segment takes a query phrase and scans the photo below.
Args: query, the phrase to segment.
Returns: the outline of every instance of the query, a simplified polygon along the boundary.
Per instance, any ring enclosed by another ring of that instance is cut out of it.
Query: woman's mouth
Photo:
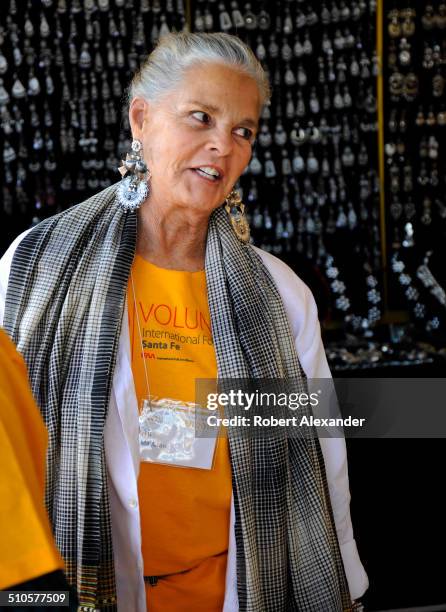
[[[215,168],[207,167],[200,167],[198,168],[192,168],[191,170],[200,177],[209,182],[213,182],[213,183],[221,181],[221,175]]]

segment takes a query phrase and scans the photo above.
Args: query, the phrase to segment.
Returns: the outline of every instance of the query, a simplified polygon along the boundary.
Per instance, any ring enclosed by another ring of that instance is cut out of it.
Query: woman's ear
[[[131,102],[129,108],[129,121],[131,128],[133,138],[141,140],[143,129],[144,120],[147,109],[148,103],[144,99],[139,97],[135,97]]]

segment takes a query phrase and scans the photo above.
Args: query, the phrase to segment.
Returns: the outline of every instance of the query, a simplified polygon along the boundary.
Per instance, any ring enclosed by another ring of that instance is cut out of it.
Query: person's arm
[[[355,541],[350,513],[350,495],[347,458],[345,439],[341,437],[319,437],[324,460],[330,496],[340,549],[349,586],[351,597],[356,599],[363,595],[369,585],[368,579],[360,559]],[[310,290],[304,285],[302,291],[304,295],[304,314],[295,339],[296,347],[302,367],[309,379],[332,378],[321,337],[320,325],[318,320],[316,303]]]
[[[310,289],[303,282],[286,264],[274,256],[254,247],[271,274],[282,298],[290,325],[299,359],[303,369],[308,378],[332,378],[322,342],[316,304]],[[330,438],[321,437],[320,442],[325,466],[328,485],[338,539],[351,597],[356,599],[362,596],[367,589],[369,584],[367,576],[360,559],[354,537],[350,511],[350,498],[346,446],[344,437]]]
[[[4,313],[4,309],[10,269],[14,253],[21,241],[33,228],[31,228],[21,233],[15,240],[14,240],[0,259],[0,325],[3,325]]]

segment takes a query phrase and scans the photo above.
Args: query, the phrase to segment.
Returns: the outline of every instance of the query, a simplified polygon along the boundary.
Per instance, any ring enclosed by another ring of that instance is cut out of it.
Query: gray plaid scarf
[[[46,501],[58,546],[65,561],[68,580],[77,587],[82,610],[116,610],[117,606],[103,433],[109,401],[124,308],[127,283],[135,251],[137,228],[137,214],[122,211],[115,198],[116,184],[83,202],[40,223],[23,239],[15,253],[9,277],[4,324],[28,364],[32,388],[49,431]],[[239,606],[241,611],[258,612],[312,611],[333,612],[351,610],[351,602],[335,530],[321,450],[317,438],[295,439],[250,439],[229,435],[236,520],[237,566]],[[220,207],[210,217],[206,253],[206,279],[219,378],[294,378],[304,390],[307,384],[299,362],[283,304],[273,280],[254,249],[237,241],[224,211]]]

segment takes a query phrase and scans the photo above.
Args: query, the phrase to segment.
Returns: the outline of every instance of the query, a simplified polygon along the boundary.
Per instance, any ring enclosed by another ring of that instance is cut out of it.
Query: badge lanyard
[[[181,467],[189,467],[210,470],[213,466],[216,444],[216,437],[210,437],[202,438],[195,436],[197,427],[204,426],[207,413],[199,405],[170,398],[159,398],[151,395],[148,370],[144,353],[141,328],[137,307],[133,276],[131,270],[131,278],[134,306],[134,313],[136,317],[145,377],[147,396],[142,403],[142,409],[139,415],[139,440],[140,460],[144,462],[158,463]]]
[[[136,297],[134,285],[133,274],[131,270],[131,277],[132,289],[134,305],[134,315],[137,320],[138,331],[140,342],[142,356],[143,360],[144,370],[146,385],[147,393],[147,397],[150,398],[150,387],[147,367],[146,360],[144,356],[144,350],[142,340],[142,336],[139,315],[137,310]],[[149,402],[149,409],[150,407],[150,400]]]

